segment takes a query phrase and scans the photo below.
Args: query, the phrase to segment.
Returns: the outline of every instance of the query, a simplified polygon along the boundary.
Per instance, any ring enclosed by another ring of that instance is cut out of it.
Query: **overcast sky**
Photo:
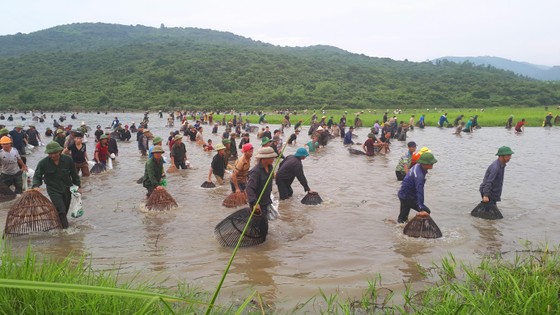
[[[169,27],[197,27],[230,32],[257,40],[283,46],[332,45],[348,51],[378,57],[387,57],[398,60],[422,61],[444,56],[495,56],[549,66],[560,65],[560,0],[407,0],[346,0],[342,1],[320,0],[283,0],[279,1],[255,0],[204,0],[200,1],[176,0],[3,0],[0,6],[0,35],[32,32],[64,24],[79,22],[99,22],[160,27],[162,23]]]

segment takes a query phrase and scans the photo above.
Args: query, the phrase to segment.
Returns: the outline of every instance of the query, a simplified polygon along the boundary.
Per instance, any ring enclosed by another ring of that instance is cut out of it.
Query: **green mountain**
[[[334,47],[318,46],[300,48],[280,47],[224,32],[191,28],[155,28],[140,26],[83,23],[60,26],[29,34],[19,34],[0,37],[0,108],[30,109],[35,108],[65,110],[73,108],[100,109],[191,108],[305,108],[326,105],[332,108],[443,107],[533,106],[560,104],[560,85],[552,82],[540,82],[489,66],[477,66],[469,62],[459,64],[445,61],[415,63],[353,54]]]
[[[458,57],[449,56],[445,57],[437,58],[442,61],[443,59],[457,63],[462,63],[466,61],[474,63],[476,65],[489,65],[499,69],[508,70],[520,75],[540,80],[560,80],[560,66],[548,67],[550,66],[537,65],[525,62],[520,62],[498,57],[488,56],[466,57]]]

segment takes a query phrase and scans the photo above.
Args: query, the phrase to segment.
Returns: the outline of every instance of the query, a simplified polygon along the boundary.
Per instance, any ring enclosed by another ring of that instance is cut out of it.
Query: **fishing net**
[[[0,202],[4,202],[9,201],[15,199],[16,195],[14,191],[13,191],[7,186],[3,184],[1,184],[0,187]]]
[[[203,188],[214,188],[216,187],[214,183],[209,181],[204,182],[201,186]]]
[[[503,217],[501,213],[495,204],[480,202],[471,212],[472,216],[491,220],[502,219]]]
[[[412,237],[433,238],[438,238],[442,237],[442,233],[437,225],[427,212],[419,212],[413,219],[408,222],[404,228],[403,233],[408,236]]]
[[[248,220],[251,214],[251,209],[247,207],[239,210],[233,213],[216,225],[214,232],[216,239],[222,246],[229,247],[235,247]],[[266,239],[268,231],[268,218],[264,215],[259,215],[255,214],[252,219],[242,240],[241,241],[240,246],[244,247],[257,245],[263,243]]]
[[[308,192],[304,198],[302,198],[301,203],[307,205],[317,205],[323,202],[321,198],[317,192]]]
[[[103,172],[106,171],[106,166],[101,163],[97,163],[91,168],[90,173],[94,174],[98,174]]]
[[[361,155],[365,155],[366,153],[364,151],[356,149],[350,148],[348,148],[348,150],[350,154]]]
[[[22,235],[34,232],[42,232],[62,228],[58,212],[50,200],[39,192],[35,190],[27,190],[22,196],[10,209],[7,216],[4,235]]]
[[[165,189],[161,188],[162,189],[154,189],[146,203],[146,209],[154,211],[164,211],[178,206],[175,200]]]
[[[239,192],[234,192],[225,198],[222,204],[224,206],[229,208],[233,208],[238,207],[243,205],[247,205],[248,201],[246,193],[243,191]]]
[[[174,173],[178,171],[177,167],[173,164],[168,168],[167,173]]]

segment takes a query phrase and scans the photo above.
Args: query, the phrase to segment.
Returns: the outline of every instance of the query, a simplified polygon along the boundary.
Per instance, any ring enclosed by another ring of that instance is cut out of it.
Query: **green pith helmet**
[[[437,160],[431,152],[426,152],[422,154],[418,160],[417,164],[427,164],[431,165],[437,163]]]
[[[161,137],[157,136],[152,140],[154,141],[152,141],[154,145],[155,145],[162,142],[163,139]]]
[[[266,137],[263,137],[261,141],[261,145],[263,146],[268,143],[271,142],[271,139],[265,136]]]
[[[497,156],[501,156],[512,155],[514,153],[511,149],[511,148],[507,146],[503,146],[499,148],[497,153],[496,154]]]
[[[9,134],[9,130],[5,128],[1,128],[3,129],[0,129],[0,136],[4,136]]]
[[[46,148],[45,153],[48,154],[59,152],[63,150],[63,148],[58,142],[54,141],[52,141],[46,145]]]

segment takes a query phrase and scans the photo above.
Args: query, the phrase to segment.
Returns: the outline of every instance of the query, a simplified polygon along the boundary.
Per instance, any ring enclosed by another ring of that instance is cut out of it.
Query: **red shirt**
[[[520,129],[524,124],[525,126],[526,122],[520,121],[516,124],[515,129]]]
[[[104,163],[107,161],[109,155],[108,150],[108,146],[102,146],[100,142],[96,144],[95,152],[99,153],[98,154],[98,156],[99,162]]]

